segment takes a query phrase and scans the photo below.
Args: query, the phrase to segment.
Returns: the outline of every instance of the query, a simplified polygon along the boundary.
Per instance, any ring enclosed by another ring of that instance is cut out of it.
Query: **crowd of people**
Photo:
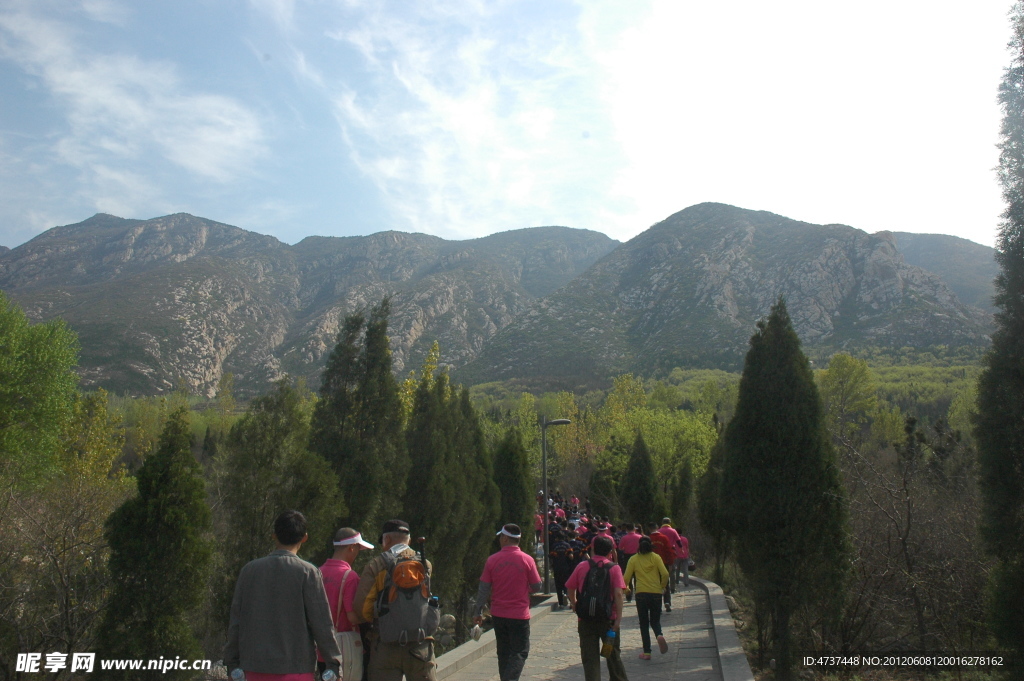
[[[617,527],[608,518],[585,515],[589,502],[583,509],[576,507],[562,508],[557,496],[549,500],[547,519],[539,512],[535,517],[535,530],[541,547],[546,522],[550,549],[549,553],[559,609],[569,604],[578,614],[576,595],[589,570],[594,566],[615,562],[608,575],[615,590],[621,590],[623,602],[631,602],[635,597],[642,644],[641,659],[651,660],[653,632],[661,653],[667,652],[668,645],[661,628],[662,604],[666,613],[672,611],[672,596],[680,583],[685,587],[689,586],[690,553],[688,539],[677,531],[666,516],[660,523],[649,523],[645,528],[639,523],[620,523]],[[594,629],[581,618],[579,633],[586,681],[600,681],[599,659],[589,654],[597,647]],[[619,656],[618,619],[615,624],[599,637],[602,644],[611,641],[612,646],[607,663],[612,681],[626,678]],[[621,614],[623,606],[619,605],[612,609]]]
[[[380,535],[381,551],[357,574],[353,566],[359,552],[376,548],[352,528],[339,528],[334,537],[334,554],[318,569],[296,555],[308,537],[305,518],[298,510],[280,513],[274,524],[275,552],[247,564],[238,575],[223,660],[234,681],[357,681],[435,681],[434,637],[441,617],[437,599],[430,594],[431,563],[412,547],[409,524],[397,519],[385,522]],[[642,645],[641,659],[651,660],[652,636],[662,654],[669,650],[660,624],[662,603],[668,613],[678,584],[689,585],[689,543],[666,518],[645,528],[631,522],[614,526],[605,517],[591,517],[576,498],[551,500],[547,516],[538,512],[535,527],[541,540],[546,528],[559,609],[570,606],[578,617],[581,658],[585,681],[600,681],[600,657],[605,657],[612,681],[626,681],[621,655],[620,625],[626,602],[636,600]],[[522,529],[511,522],[497,532],[500,549],[488,559],[479,581],[474,622],[480,627],[488,611],[496,642],[499,676],[502,681],[518,680],[530,651],[530,595],[540,592],[542,582],[535,559],[520,549]]]

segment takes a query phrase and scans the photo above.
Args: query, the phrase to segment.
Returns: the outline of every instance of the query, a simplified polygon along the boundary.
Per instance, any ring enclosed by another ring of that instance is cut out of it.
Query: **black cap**
[[[393,519],[385,522],[383,526],[382,533],[401,532],[408,534],[410,533],[409,526],[404,520]]]

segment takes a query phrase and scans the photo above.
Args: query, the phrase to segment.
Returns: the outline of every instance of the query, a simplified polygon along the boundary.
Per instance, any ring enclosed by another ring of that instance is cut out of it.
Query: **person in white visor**
[[[364,540],[359,532],[351,528],[345,527],[337,531],[333,539],[334,555],[324,563],[320,569],[336,632],[340,641],[348,644],[342,646],[344,664],[342,678],[349,679],[354,677],[357,681],[362,676],[363,648],[359,633],[357,609],[354,600],[360,579],[358,573],[352,566],[360,551],[375,548],[372,544]],[[325,667],[318,651],[318,670],[322,672]]]
[[[489,557],[480,579],[474,621],[478,625],[482,623],[482,609],[489,599],[491,616],[495,635],[500,681],[517,681],[522,673],[530,649],[530,595],[540,591],[541,580],[534,558],[519,549],[521,530],[517,524],[505,524],[497,534],[501,549]]]

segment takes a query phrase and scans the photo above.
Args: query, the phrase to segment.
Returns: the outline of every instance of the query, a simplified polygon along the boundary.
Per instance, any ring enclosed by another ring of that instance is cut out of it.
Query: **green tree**
[[[746,357],[735,415],[724,433],[726,452],[721,506],[726,529],[737,539],[739,564],[753,588],[759,609],[770,616],[774,653],[780,677],[789,677],[794,651],[791,644],[792,614],[820,594],[839,592],[846,562],[845,509],[834,453],[825,425],[821,403],[808,361],[800,349],[800,342],[792,326],[784,301],[780,298],[766,319],[759,322]]]
[[[499,492],[500,504],[500,522],[505,523],[515,523],[528,532],[527,536],[532,537],[533,519],[536,502],[533,487],[533,474],[529,464],[529,460],[519,430],[513,426],[509,430],[495,452],[493,471],[494,481]],[[522,542],[526,551],[532,542]]]
[[[672,479],[670,490],[671,494],[671,516],[677,528],[681,529],[688,520],[693,497],[694,485],[694,475],[692,458],[680,455],[678,468]]]
[[[457,405],[452,405],[456,410],[456,424],[454,440],[456,447],[456,462],[463,474],[467,500],[463,530],[467,541],[462,568],[462,581],[457,607],[456,641],[463,643],[470,628],[470,599],[490,552],[490,547],[494,541],[495,528],[505,521],[500,519],[500,493],[495,483],[491,457],[486,446],[479,416],[471,403],[468,389],[464,388],[459,393]],[[526,537],[532,536],[528,533],[529,525],[525,525]]]
[[[76,335],[59,319],[43,324],[31,324],[23,311],[0,291],[0,475],[18,481],[20,486],[30,486],[53,470],[64,430],[72,416],[77,395],[78,378],[73,369],[77,362],[78,344]]]
[[[436,550],[444,550],[444,560],[435,561],[432,587],[451,608],[464,626],[468,624],[469,592],[478,579],[492,541],[497,517],[499,494],[492,480],[492,474],[478,417],[469,400],[468,390],[456,391],[450,386],[447,372],[424,371],[416,391],[406,433],[410,464],[403,515],[415,533],[423,535]]]
[[[453,401],[446,371],[434,377],[424,375],[418,386],[406,434],[410,465],[402,516],[408,521],[413,532],[427,538],[431,546],[444,548],[445,561],[436,563],[432,584],[433,589],[448,601],[457,598],[464,579],[462,569],[469,538],[461,524],[467,521],[473,506],[463,466],[469,462],[454,436],[459,418],[457,401]]]
[[[338,478],[327,462],[307,449],[309,433],[309,413],[301,393],[286,379],[281,379],[272,392],[251,402],[246,413],[231,429],[214,466],[215,496],[218,501],[218,545],[224,558],[215,580],[217,602],[215,622],[220,630],[225,629],[237,574],[247,562],[265,555],[273,549],[272,522],[281,511],[292,508],[301,510],[308,519],[310,540],[302,547],[307,560],[315,554],[323,555],[334,532],[336,520],[346,512],[344,502],[338,492]]]
[[[341,491],[349,510],[344,523],[369,532],[400,511],[408,469],[408,462],[402,428],[403,411],[397,383],[392,372],[392,359],[387,333],[390,299],[386,298],[371,310],[368,320],[361,312],[347,316],[339,332],[337,344],[329,358],[323,374],[319,400],[314,408],[309,448],[328,461],[339,475]]]
[[[109,566],[114,588],[100,629],[98,655],[104,659],[177,657],[197,659],[204,655],[189,625],[190,617],[205,598],[205,587],[212,555],[210,538],[211,514],[205,498],[205,487],[200,467],[191,453],[187,408],[179,408],[170,415],[160,438],[157,450],[147,458],[137,475],[138,495],[128,500],[111,515],[107,523],[106,535],[110,548]],[[170,679],[190,679],[193,672],[168,671]],[[111,672],[111,678],[132,678],[132,674]]]
[[[831,358],[828,369],[819,373],[819,387],[829,427],[834,436],[841,439],[851,437],[876,407],[877,399],[874,379],[866,361],[861,359],[856,359],[845,353],[838,353]]]
[[[720,437],[713,449],[706,471],[698,480],[697,489],[697,512],[700,526],[708,538],[715,565],[714,572],[716,582],[721,583],[724,578],[724,568],[729,546],[728,539],[722,518],[722,483],[725,453],[724,438]]]
[[[1001,644],[1016,651],[1019,659],[1024,659],[1024,546],[1024,7],[1018,2],[1013,11],[1012,63],[1005,71],[998,96],[1004,113],[1001,135],[999,173],[1006,209],[1003,214],[996,246],[996,258],[1001,270],[995,281],[996,327],[978,386],[978,411],[975,421],[975,434],[979,455],[982,496],[982,536],[986,547],[998,562],[994,571],[990,604],[993,629]],[[1024,668],[1017,666],[1016,677],[1024,678]]]
[[[642,433],[637,432],[634,440],[625,473],[620,484],[619,493],[620,500],[631,521],[646,523],[660,519],[664,514],[664,500],[656,481],[650,455]]]

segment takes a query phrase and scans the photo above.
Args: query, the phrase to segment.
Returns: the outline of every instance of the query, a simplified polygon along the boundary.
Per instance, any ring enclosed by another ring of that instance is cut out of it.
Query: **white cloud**
[[[605,192],[605,175],[601,168],[617,154],[603,113],[599,109],[593,60],[573,44],[581,38],[576,32],[559,30],[541,17],[533,22],[516,16],[516,4],[464,2],[408,5],[381,3],[345,16],[342,28],[329,28],[325,34],[358,55],[362,74],[345,73],[329,78],[321,68],[325,92],[331,98],[353,161],[383,192],[403,228],[451,236],[474,236],[502,229],[541,224],[570,224],[595,228],[593,206]],[[584,129],[595,133],[587,140]]]
[[[189,91],[172,63],[147,61],[131,55],[94,53],[80,46],[71,28],[59,22],[34,15],[32,4],[24,4],[20,10],[0,13],[0,56],[16,63],[39,80],[64,110],[68,127],[53,148],[59,161],[80,169],[91,185],[84,192],[95,191],[97,207],[150,204],[156,195],[153,178],[161,159],[186,170],[198,181],[230,182],[251,172],[252,162],[265,152],[264,135],[260,119],[239,102],[223,95]],[[114,12],[112,2],[93,5],[93,11]]]
[[[114,0],[82,0],[82,8],[89,17],[95,21],[113,24],[119,26],[123,26],[131,15],[131,11],[128,6]]]
[[[339,21],[320,30],[357,56],[359,67],[333,71],[322,61],[306,80],[330,95],[353,161],[380,189],[406,229],[467,236],[524,225],[560,223],[599,229],[624,240],[689,204],[715,200],[813,222],[844,222],[868,230],[943,231],[990,243],[1000,202],[992,173],[998,113],[993,103],[1007,33],[992,34],[992,26],[1005,26],[1003,1],[987,0],[969,14],[942,13],[920,0],[895,7],[877,0],[852,7],[802,0],[776,4],[740,0],[728,5],[657,0],[626,3],[604,0],[546,5],[461,3],[380,3],[338,5]]]

